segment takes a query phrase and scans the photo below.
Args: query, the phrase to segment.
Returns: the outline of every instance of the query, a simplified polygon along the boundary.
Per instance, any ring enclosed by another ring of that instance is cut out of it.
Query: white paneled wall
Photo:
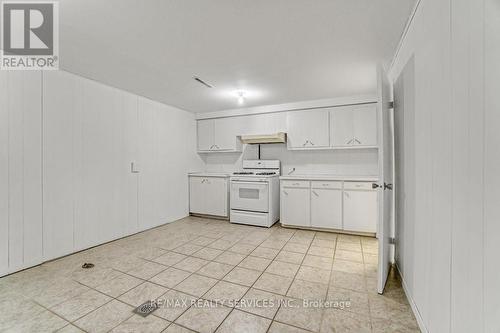
[[[137,175],[130,172],[130,164],[136,151],[137,133],[137,97],[133,95],[63,72],[44,73],[44,238],[47,244],[44,249],[46,257],[60,256],[138,231],[137,216]]]
[[[194,152],[196,145],[196,124],[192,115],[178,109],[161,104],[144,98],[138,98],[138,116],[140,149],[138,153],[141,171],[139,175],[139,225],[141,229],[153,227],[163,223],[181,218],[188,214],[188,199],[187,172],[202,169],[201,159]]]
[[[415,64],[414,89],[414,106],[405,109],[405,131],[414,137],[405,139],[406,170],[404,187],[406,200],[404,215],[395,225],[402,225],[397,242],[397,262],[402,274],[407,294],[414,305],[424,332],[500,332],[500,299],[498,254],[500,250],[500,233],[499,222],[500,179],[497,166],[500,162],[500,109],[498,94],[500,83],[500,43],[498,37],[500,26],[500,3],[494,0],[457,0],[435,1],[422,0],[408,31],[390,74],[396,81],[408,61],[414,57]],[[407,110],[414,110],[414,114],[406,115]]]
[[[188,186],[187,171],[201,171],[202,162],[196,153],[196,123],[192,114],[62,71],[43,72],[43,80],[41,72],[10,72],[0,71],[0,104],[0,186],[0,276],[10,272],[181,218],[188,214]],[[140,173],[131,173],[131,162],[135,162]]]
[[[500,40],[499,36],[500,28],[500,2],[496,0],[484,0],[484,13],[480,6],[476,5],[480,9],[473,12],[480,18],[484,16],[484,26],[474,26],[474,32],[480,36],[484,30],[484,80],[482,76],[477,77],[473,83],[479,83],[479,85],[471,85],[472,97],[484,96],[484,186],[484,229],[482,235],[475,232],[474,236],[483,237],[484,247],[484,256],[483,260],[484,268],[484,302],[482,307],[485,311],[484,318],[484,331],[489,333],[500,332],[500,266],[498,260],[500,252],[500,174],[499,170],[500,160],[500,100],[499,96],[500,86]],[[482,128],[475,126],[476,135],[480,135]],[[476,70],[481,70],[481,67],[471,67],[472,74]],[[477,46],[481,39],[477,40],[471,47]],[[471,104],[476,108],[477,103],[471,100]],[[480,210],[481,206],[475,206],[476,210]],[[484,82],[484,89],[480,84]],[[478,189],[477,183],[474,189]]]
[[[42,259],[42,172],[41,139],[42,135],[41,122],[42,113],[41,104],[41,74],[37,71],[18,72],[0,71],[0,222],[0,275],[9,271],[40,263]]]
[[[82,133],[78,129],[81,122],[82,102],[78,100],[81,96],[82,84],[76,77],[65,72],[44,73],[44,92],[43,105],[44,109],[43,124],[44,133],[43,142],[43,180],[44,186],[43,190],[44,204],[43,216],[44,222],[43,237],[45,242],[44,247],[44,257],[51,258],[61,256],[72,252],[74,248],[74,221],[76,196],[77,190],[75,165],[80,165],[79,159],[74,148],[81,140]]]

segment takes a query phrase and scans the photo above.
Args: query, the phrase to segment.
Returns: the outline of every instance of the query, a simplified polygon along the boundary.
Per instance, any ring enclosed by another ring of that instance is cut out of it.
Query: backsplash
[[[282,174],[286,174],[294,168],[295,168],[294,174],[323,174],[346,175],[373,176],[378,174],[378,151],[374,149],[336,150],[309,150],[305,151],[295,150],[287,150],[285,144],[270,144],[266,145],[261,145],[261,159],[276,159],[281,160]],[[202,155],[202,158],[205,163],[206,172],[232,172],[241,169],[241,163],[243,159],[257,159],[258,155],[258,145],[245,145],[243,153],[213,153]]]

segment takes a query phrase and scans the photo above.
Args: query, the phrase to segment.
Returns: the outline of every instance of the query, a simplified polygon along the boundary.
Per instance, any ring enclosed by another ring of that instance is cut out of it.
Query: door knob
[[[393,184],[384,183],[384,190],[392,190],[393,188]]]

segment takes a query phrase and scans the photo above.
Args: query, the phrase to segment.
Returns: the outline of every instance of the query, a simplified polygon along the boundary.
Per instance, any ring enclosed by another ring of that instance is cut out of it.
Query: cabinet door
[[[353,115],[354,141],[354,145],[371,146],[377,145],[377,111],[376,106],[370,106],[368,107],[363,107],[357,108],[353,110]]]
[[[339,147],[350,146],[354,140],[353,125],[353,109],[346,107],[339,107],[332,110],[330,114],[330,128],[331,146],[335,147]]]
[[[227,179],[222,178],[208,177],[206,182],[203,184],[204,186],[205,205],[204,214],[210,215],[221,216],[227,216],[228,192]]]
[[[288,131],[288,148],[312,148],[329,147],[329,112],[327,108],[322,110],[292,111],[288,113],[287,117]]]
[[[237,150],[237,135],[238,129],[237,122],[237,118],[222,118],[214,120],[214,146],[213,150],[229,151],[227,150]]]
[[[378,208],[377,191],[366,191],[346,190],[344,193],[344,217],[343,222],[344,230],[351,231],[375,233],[377,229],[378,213]]]
[[[342,229],[342,190],[334,189],[311,189],[311,227]]]
[[[293,188],[283,187],[281,191],[281,223],[294,226],[302,226],[306,227],[310,226],[310,188]]]
[[[214,126],[214,122],[213,118],[208,120],[197,120],[197,143],[199,151],[209,151],[213,148],[214,142],[214,132],[215,130]]]
[[[189,195],[190,199],[189,206],[190,213],[205,214],[205,199],[204,186],[207,178],[199,177],[189,177]]]

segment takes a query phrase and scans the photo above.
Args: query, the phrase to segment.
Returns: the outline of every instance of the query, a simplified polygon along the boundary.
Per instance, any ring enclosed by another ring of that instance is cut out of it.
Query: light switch
[[[140,172],[140,168],[139,163],[133,161],[132,163],[131,161],[131,172],[134,173],[138,173]]]

